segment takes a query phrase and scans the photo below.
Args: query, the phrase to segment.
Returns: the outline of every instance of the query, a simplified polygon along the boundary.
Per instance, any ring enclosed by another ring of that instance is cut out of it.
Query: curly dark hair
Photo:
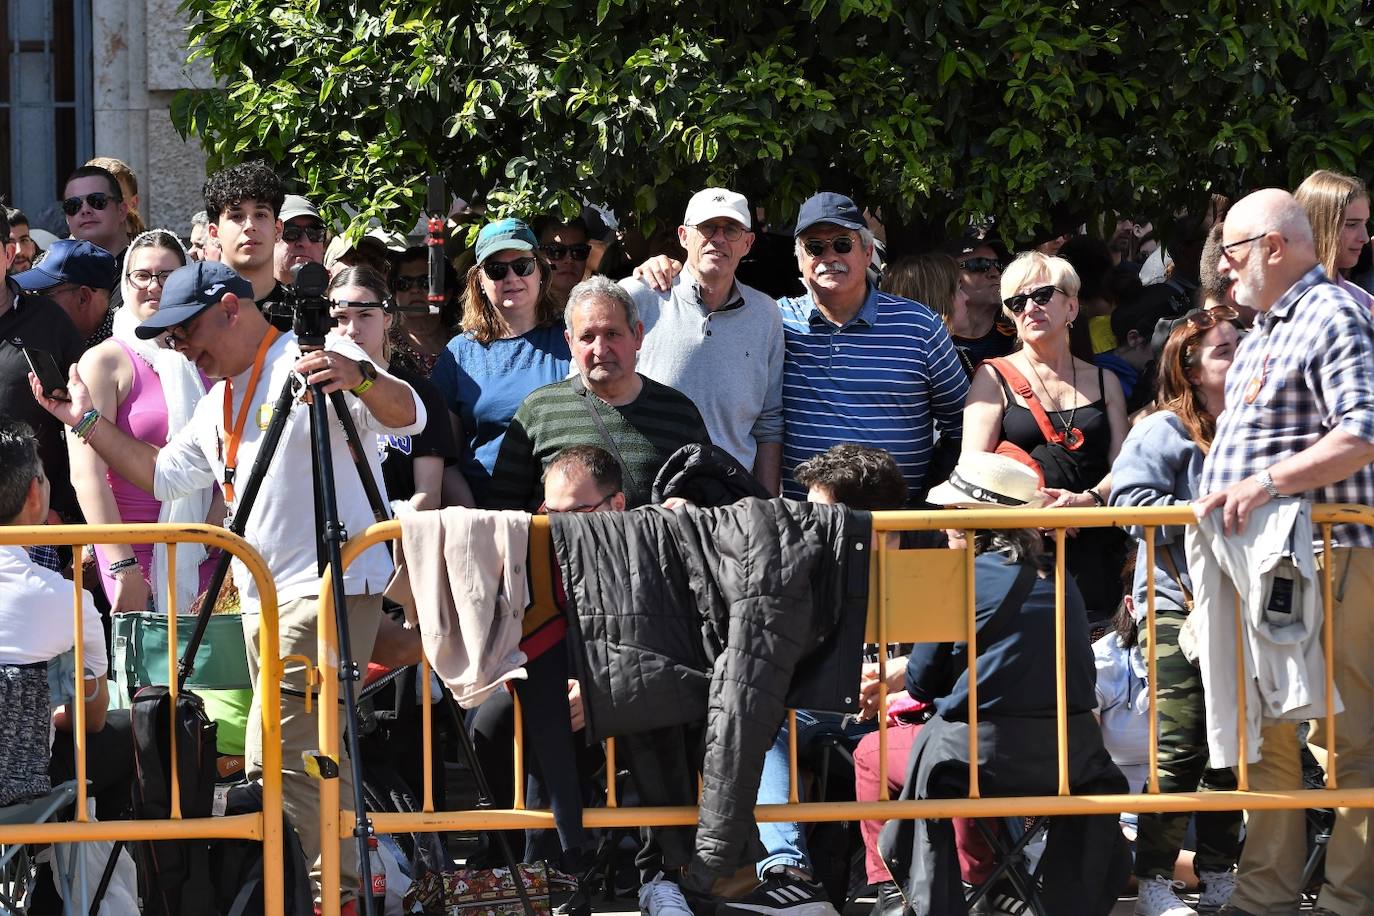
[[[820,489],[828,493],[832,500],[854,509],[869,511],[901,509],[907,503],[908,486],[893,456],[884,449],[856,444],[840,444],[802,462],[794,471],[794,479],[803,487]]]
[[[279,176],[265,161],[255,160],[223,169],[210,176],[203,185],[203,193],[209,222],[216,222],[224,210],[245,200],[252,200],[269,204],[274,214],[279,213],[284,202],[285,192]]]

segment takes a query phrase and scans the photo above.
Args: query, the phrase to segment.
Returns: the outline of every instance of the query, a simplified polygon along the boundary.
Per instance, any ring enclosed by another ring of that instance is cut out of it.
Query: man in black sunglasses
[[[60,204],[66,217],[71,238],[90,242],[113,255],[116,264],[121,264],[129,241],[127,226],[128,204],[124,200],[117,178],[103,167],[86,165],[75,169],[68,178]],[[117,269],[108,288],[111,317],[122,304],[122,290]],[[108,328],[101,339],[109,337]]]
[[[1009,354],[1017,340],[1015,326],[1004,318],[1000,292],[1001,271],[1004,265],[1003,255],[992,241],[967,235],[952,246],[950,252],[960,267],[960,290],[967,299],[963,309],[956,307],[950,321],[950,332],[956,346],[967,353],[973,364]]]
[[[286,195],[279,216],[282,226],[281,233],[274,246],[274,275],[278,282],[288,284],[292,282],[292,267],[307,263],[323,263],[326,237],[326,228],[317,207],[305,197],[298,195]]]

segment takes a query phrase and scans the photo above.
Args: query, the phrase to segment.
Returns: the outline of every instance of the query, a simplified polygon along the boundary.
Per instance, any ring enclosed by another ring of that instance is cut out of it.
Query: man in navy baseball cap
[[[84,347],[88,349],[108,338],[112,331],[112,312],[109,292],[117,284],[118,268],[115,258],[106,250],[88,241],[65,239],[53,243],[40,263],[29,270],[14,275],[13,279],[23,290],[43,293],[54,301],[66,312],[84,339]]]
[[[253,289],[251,283],[222,262],[206,261],[194,261],[172,272],[164,286],[157,311],[139,325],[135,332],[140,339],[152,339],[175,327],[188,325],[206,309],[221,302],[227,294],[232,294],[240,301],[253,301]]]

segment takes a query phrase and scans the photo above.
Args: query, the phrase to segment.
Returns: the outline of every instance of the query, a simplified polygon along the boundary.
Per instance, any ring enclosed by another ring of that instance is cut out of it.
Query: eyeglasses
[[[962,261],[958,264],[961,270],[971,273],[985,273],[994,270],[1000,271],[1004,265],[996,258],[982,257],[974,257]]]
[[[726,240],[731,242],[738,241],[746,231],[743,227],[732,222],[717,224],[697,224],[692,227],[706,240],[713,239],[719,232]]]
[[[537,514],[585,513],[595,512],[612,500],[615,494],[612,493],[605,496],[600,500],[593,504],[579,504],[567,509],[555,510],[548,507],[546,502],[542,503],[538,509]]]
[[[1223,305],[1205,309],[1194,309],[1175,321],[1171,326],[1171,330],[1184,322],[1195,331],[1205,332],[1223,322],[1236,321],[1240,316],[1239,311],[1234,307]]]
[[[288,243],[296,243],[304,234],[311,243],[320,243],[324,241],[326,232],[323,226],[310,226],[288,225],[283,228],[281,238]]]
[[[1244,239],[1222,245],[1220,249],[1223,255],[1229,259],[1233,250],[1241,246],[1250,244],[1267,236],[1270,232],[1266,231],[1257,235]]]
[[[1050,302],[1055,294],[1065,292],[1054,285],[1046,285],[1027,293],[1015,295],[1003,300],[1003,305],[1014,314],[1019,315],[1024,311],[1030,301],[1034,301],[1038,305],[1044,306]]]
[[[395,292],[406,292],[412,289],[428,289],[428,275],[410,276],[399,275],[392,281],[392,287]]]
[[[146,290],[150,287],[155,279],[159,287],[164,287],[173,270],[152,271],[142,270],[129,271],[125,276],[135,288]]]
[[[94,210],[103,211],[112,202],[120,202],[122,198],[113,196],[104,192],[93,192],[82,197],[78,196],[67,198],[61,202],[62,209],[67,216],[75,216],[83,208],[83,202],[90,205]]]
[[[210,309],[206,308],[187,321],[169,328],[163,340],[165,346],[171,349],[188,344],[196,332],[195,328],[198,323]]]
[[[523,257],[508,261],[486,261],[481,266],[482,270],[491,281],[500,281],[505,278],[509,270],[513,270],[517,277],[528,277],[534,272],[536,265],[536,259],[532,257]]]
[[[846,235],[841,235],[828,240],[814,238],[805,240],[803,244],[804,249],[812,258],[821,258],[829,249],[833,249],[836,254],[843,255],[850,253],[854,248],[856,243],[853,237]]]
[[[540,246],[539,250],[551,261],[561,261],[569,257],[576,261],[587,261],[591,252],[591,246],[587,244],[575,245],[549,244]]]

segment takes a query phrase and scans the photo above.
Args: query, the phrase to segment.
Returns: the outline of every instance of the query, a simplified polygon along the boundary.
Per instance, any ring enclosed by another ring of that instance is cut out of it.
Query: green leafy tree
[[[1150,4],[953,0],[818,0],[776,4],[626,0],[183,0],[194,19],[191,39],[221,80],[222,88],[179,95],[172,116],[182,132],[202,139],[213,167],[262,154],[337,214],[345,202],[394,226],[409,225],[422,207],[424,175],[440,171],[457,194],[483,199],[497,213],[575,212],[583,199],[605,202],[619,212],[676,217],[690,192],[712,183],[738,187],[782,222],[819,187],[844,191],[882,210],[900,239],[939,236],[973,217],[995,218],[1010,237],[1026,240],[1058,209],[1082,215],[1113,210],[1155,214],[1195,205],[1211,190],[1230,193],[1265,184],[1292,186],[1314,167],[1360,173],[1369,153],[1374,107],[1374,17],[1358,0],[1162,0]]]

